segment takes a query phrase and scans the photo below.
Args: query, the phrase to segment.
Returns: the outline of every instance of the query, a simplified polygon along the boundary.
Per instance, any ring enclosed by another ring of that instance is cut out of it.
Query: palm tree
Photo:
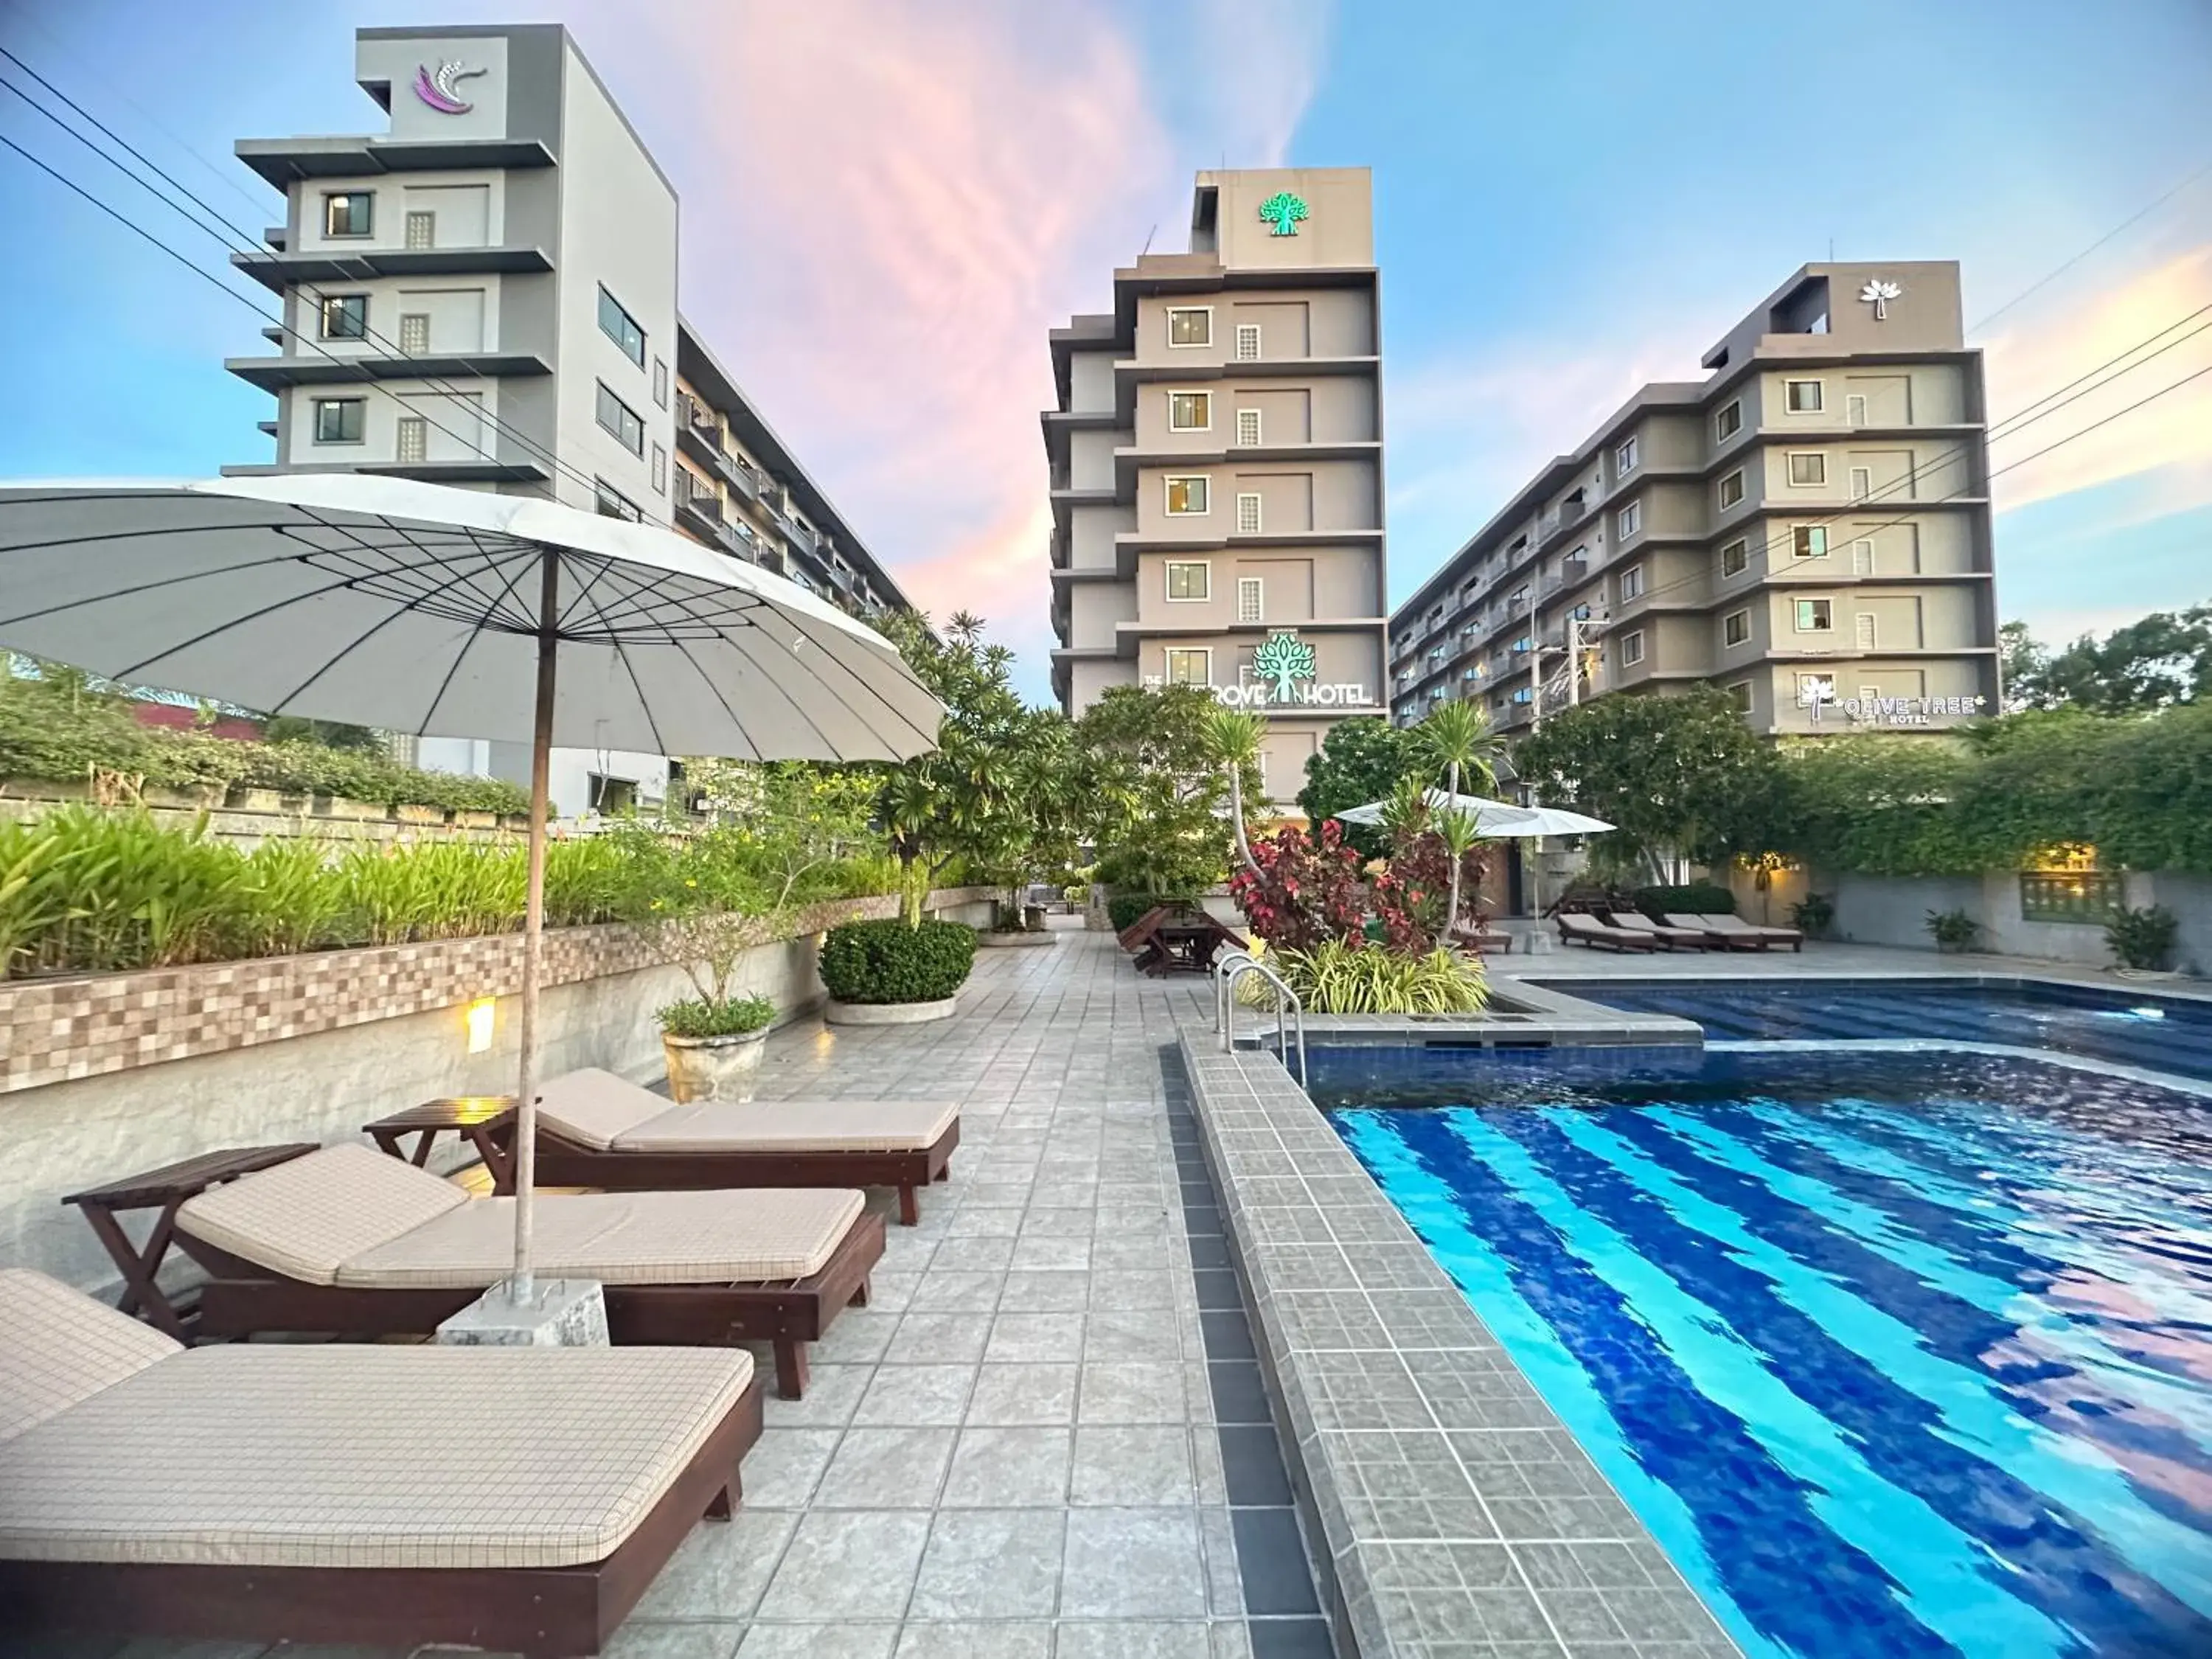
[[[1486,713],[1472,702],[1458,700],[1441,703],[1412,730],[1413,751],[1432,775],[1440,771],[1447,775],[1449,793],[1455,798],[1461,794],[1462,777],[1486,796],[1496,789],[1495,763],[1503,754],[1502,742],[1491,726]],[[1461,859],[1455,853],[1451,864],[1447,918],[1447,939],[1456,925],[1462,886]],[[1473,845],[1473,818],[1457,811],[1455,799],[1445,819],[1465,817],[1466,845]],[[1440,822],[1439,832],[1448,831],[1448,824]],[[1446,833],[1448,847],[1453,835]]]
[[[1225,769],[1230,785],[1231,817],[1237,850],[1244,866],[1256,875],[1260,871],[1250,848],[1245,824],[1243,791],[1244,773],[1257,765],[1265,726],[1262,718],[1255,714],[1217,708],[1206,714],[1204,732],[1209,755]]]
[[[1449,807],[1437,815],[1432,827],[1443,842],[1450,861],[1450,881],[1444,939],[1448,945],[1455,937],[1458,920],[1462,863],[1466,855],[1481,839],[1474,813]]]

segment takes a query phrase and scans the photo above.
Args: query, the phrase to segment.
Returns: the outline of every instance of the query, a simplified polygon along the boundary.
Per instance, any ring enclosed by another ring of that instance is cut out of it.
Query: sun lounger
[[[1602,945],[1617,951],[1656,951],[1662,943],[1656,936],[1612,927],[1587,914],[1563,911],[1556,917],[1562,942],[1578,942],[1589,946]]]
[[[761,1434],[761,1395],[749,1354],[729,1351],[245,1344],[192,1349],[39,1273],[0,1269],[0,1626],[33,1651],[76,1651],[61,1632],[386,1646],[463,1645],[554,1659],[598,1653],[702,1515],[727,1520],[739,1495],[739,1461]]]
[[[510,1271],[514,1199],[471,1197],[451,1182],[356,1144],[325,1147],[189,1197],[176,1212],[175,1243],[211,1274],[200,1291],[198,1332],[216,1338],[283,1332],[351,1335],[428,1334]],[[644,1194],[539,1194],[535,1212],[535,1267],[542,1279],[587,1278],[604,1283],[611,1330],[616,1343],[711,1346],[757,1340],[774,1344],[781,1395],[797,1399],[805,1384],[807,1350],[848,1304],[866,1303],[868,1277],[884,1251],[884,1227],[855,1190],[722,1190]]]
[[[1698,926],[1734,949],[1765,950],[1775,945],[1789,945],[1792,950],[1802,952],[1803,935],[1801,930],[1750,924],[1733,914],[1694,915],[1669,913],[1666,918],[1668,924],[1683,927]]]
[[[604,1070],[584,1069],[553,1079],[543,1086],[538,1111],[537,1177],[539,1183],[633,1192],[730,1188],[896,1188],[902,1223],[919,1223],[919,1188],[946,1179],[950,1158],[960,1139],[959,1107],[949,1102],[918,1100],[811,1100],[680,1105]],[[498,1193],[512,1193],[513,1111],[483,1121],[480,1102],[435,1102],[366,1127],[367,1133],[397,1156],[402,1133],[483,1127],[482,1139]]]
[[[1482,955],[1510,953],[1513,937],[1508,933],[1462,922],[1452,933],[1453,942]]]
[[[1701,929],[1691,929],[1655,922],[1638,911],[1614,911],[1607,914],[1613,926],[1631,932],[1648,934],[1656,939],[1667,949],[1686,948],[1702,951],[1714,947],[1711,936]]]

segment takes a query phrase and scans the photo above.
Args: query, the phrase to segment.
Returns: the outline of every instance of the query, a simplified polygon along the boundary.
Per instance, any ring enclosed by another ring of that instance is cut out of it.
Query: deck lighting
[[[471,1054],[487,1052],[491,1048],[495,1032],[496,1001],[494,997],[483,997],[467,1005],[465,1018],[467,1038],[467,1052]]]

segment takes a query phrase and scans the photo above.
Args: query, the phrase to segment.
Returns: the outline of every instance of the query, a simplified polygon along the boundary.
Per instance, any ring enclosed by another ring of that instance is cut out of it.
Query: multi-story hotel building
[[[1398,720],[1409,724],[1449,697],[1480,702],[1503,731],[1522,729],[1562,703],[1613,692],[1663,692],[1703,680],[1723,687],[1761,733],[1948,726],[1996,708],[1996,641],[1982,355],[1964,344],[1956,263],[1814,264],[1801,269],[1705,356],[1705,380],[1648,385],[1572,452],[1553,460],[1401,607],[1392,619],[1392,697]]]
[[[1059,404],[1042,416],[1050,473],[1053,684],[1065,710],[1076,714],[1110,686],[1188,683],[1211,687],[1224,702],[1266,713],[1265,774],[1271,799],[1286,807],[1303,786],[1305,761],[1336,719],[1383,712],[1385,566],[1376,272],[1366,168],[1208,172],[1197,175],[1188,252],[1146,255],[1115,274],[1112,313],[1074,317],[1049,340]]]
[[[902,596],[678,312],[678,194],[566,31],[554,24],[358,30],[356,79],[390,118],[383,134],[240,141],[236,154],[285,198],[284,221],[234,264],[277,296],[283,321],[265,330],[278,355],[230,359],[229,370],[276,396],[273,462],[225,468],[231,474],[354,470],[537,496],[662,525],[782,575],[860,613],[905,605]],[[610,750],[556,750],[552,775],[556,805],[566,813],[662,799],[671,782],[665,757]],[[413,754],[425,766],[527,781],[527,745],[426,738]]]

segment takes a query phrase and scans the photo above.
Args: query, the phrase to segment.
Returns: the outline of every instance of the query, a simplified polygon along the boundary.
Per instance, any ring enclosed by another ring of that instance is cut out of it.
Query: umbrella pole
[[[556,693],[558,558],[549,550],[544,555],[532,747],[523,972],[518,1032],[520,1050],[514,1169],[516,1198],[513,1294],[516,1304],[534,1304],[536,1291],[532,1265],[535,1164],[537,1033],[543,940],[544,873],[550,799],[550,762]]]

